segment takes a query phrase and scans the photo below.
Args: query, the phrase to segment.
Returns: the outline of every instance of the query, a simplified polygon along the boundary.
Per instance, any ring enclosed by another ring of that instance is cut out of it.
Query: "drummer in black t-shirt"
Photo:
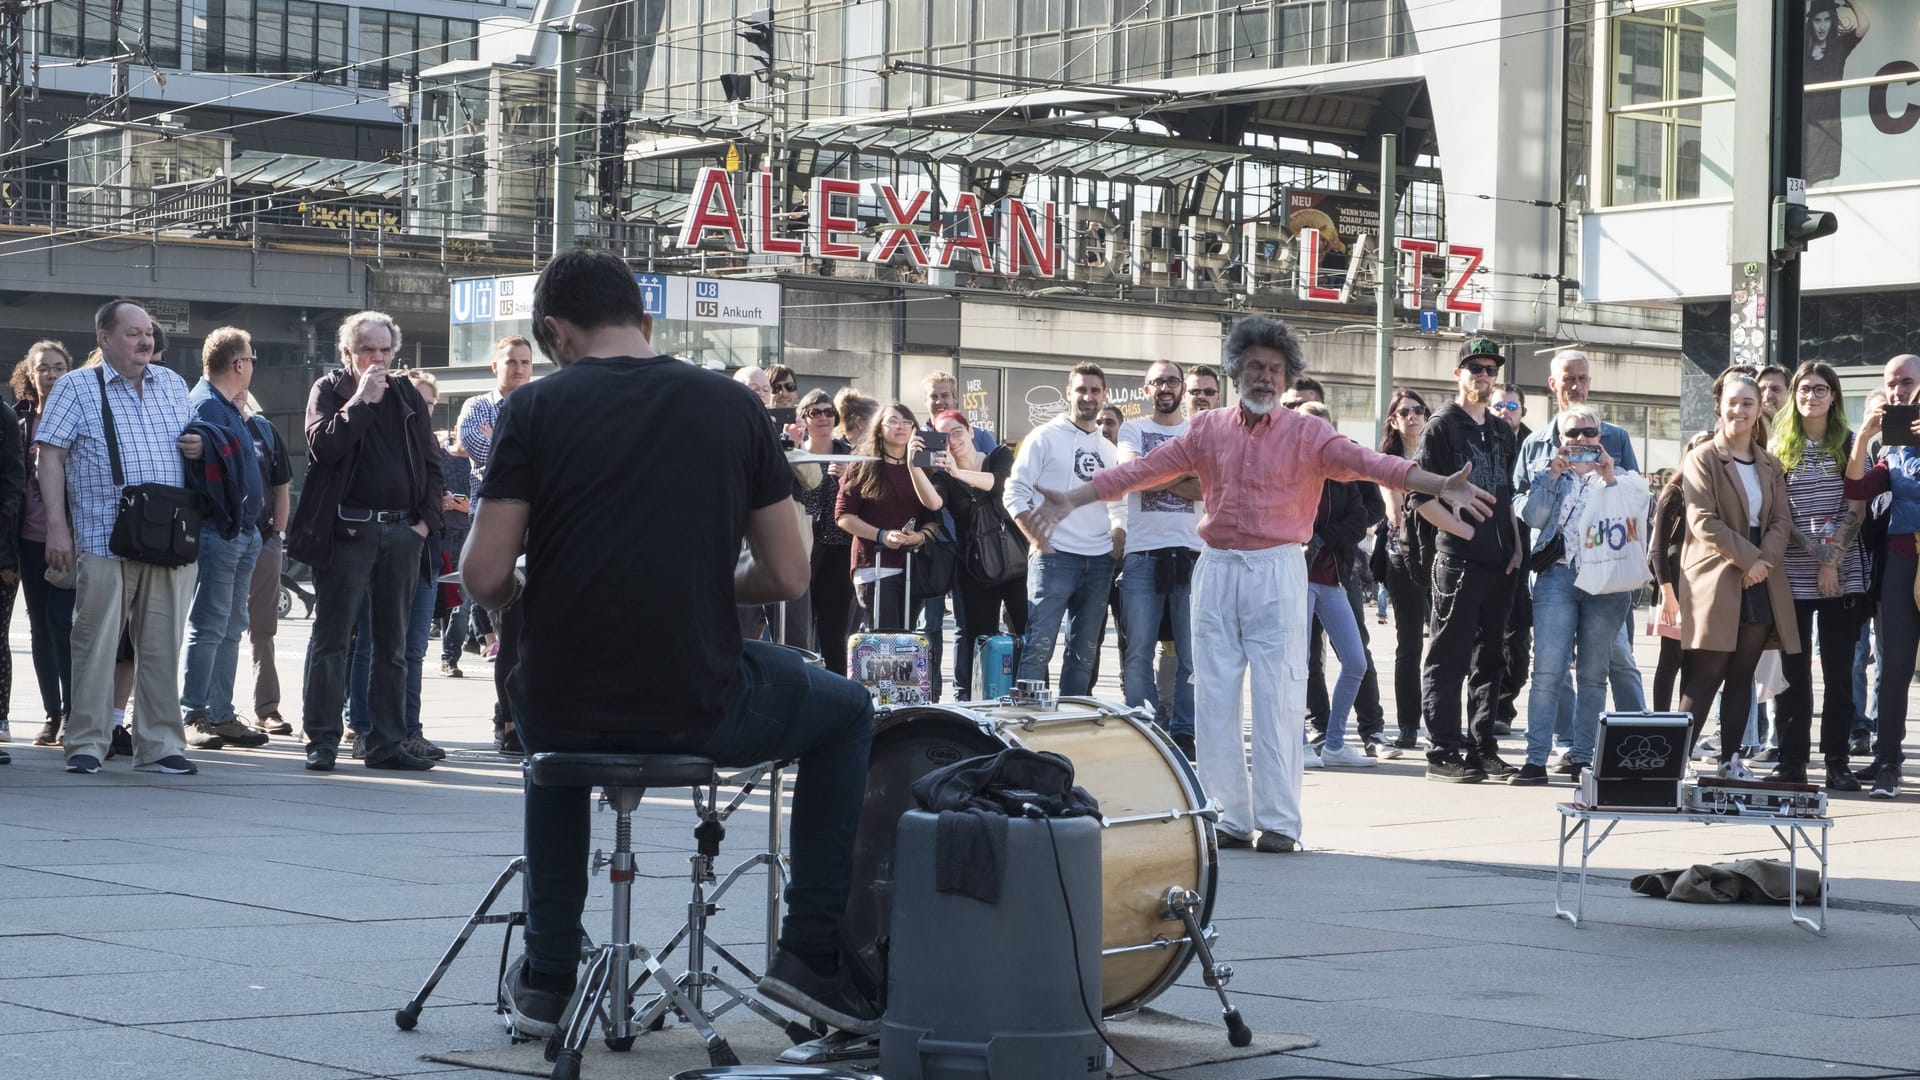
[[[613,256],[579,250],[556,256],[539,278],[533,302],[534,338],[562,370],[516,391],[497,423],[492,458],[461,567],[475,600],[491,609],[520,604],[525,633],[508,692],[527,751],[694,753],[733,767],[786,758],[799,761],[792,808],[792,876],[777,954],[758,986],[762,994],[823,1022],[860,1033],[877,1031],[877,1011],[852,988],[837,958],[840,921],[848,899],[852,846],[864,794],[874,712],[863,688],[808,663],[799,651],[740,639],[734,605],[790,600],[807,588],[810,564],[791,501],[792,475],[759,399],[727,378],[654,352],[639,290],[629,269]],[[502,989],[516,1033],[532,1038],[550,1035],[575,984],[587,874],[589,789],[534,786],[526,794],[527,953],[508,970]],[[525,546],[524,584],[513,568]]]

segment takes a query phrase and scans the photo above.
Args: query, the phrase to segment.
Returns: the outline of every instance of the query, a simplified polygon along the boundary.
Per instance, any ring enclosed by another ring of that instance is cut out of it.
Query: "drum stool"
[[[723,949],[706,941],[706,921],[717,909],[703,893],[725,832],[716,800],[720,778],[711,759],[679,754],[537,753],[526,759],[527,783],[538,786],[598,787],[616,815],[614,850],[594,857],[594,869],[606,868],[612,888],[610,934],[606,942],[582,950],[588,966],[544,1051],[554,1065],[553,1080],[572,1080],[578,1076],[583,1047],[597,1024],[610,1050],[627,1051],[641,1031],[662,1027],[668,1010],[678,1014],[704,1041],[712,1065],[738,1065],[739,1059],[713,1025],[713,1018],[739,1002],[794,1035],[810,1038],[811,1033],[755,1001],[714,972],[701,970],[706,948]],[[686,939],[691,970],[675,979],[648,949],[631,941],[631,889],[635,875],[631,817],[649,787],[705,788],[708,794],[695,835],[698,852],[693,857],[694,900],[689,905],[689,923],[675,939]],[[634,1011],[634,992],[650,978],[661,990],[638,1017]],[[710,1012],[704,1007],[703,990],[712,987],[728,997],[724,1005]],[[638,961],[646,972],[636,980],[629,980],[630,961]]]

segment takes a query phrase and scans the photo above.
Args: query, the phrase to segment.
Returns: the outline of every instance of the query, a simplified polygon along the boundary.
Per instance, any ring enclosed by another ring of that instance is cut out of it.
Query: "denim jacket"
[[[1527,492],[1530,481],[1546,470],[1559,446],[1558,414],[1539,430],[1532,432],[1522,443],[1516,456],[1512,479],[1517,500]],[[1640,472],[1629,433],[1623,427],[1602,421],[1600,443],[1620,471]]]

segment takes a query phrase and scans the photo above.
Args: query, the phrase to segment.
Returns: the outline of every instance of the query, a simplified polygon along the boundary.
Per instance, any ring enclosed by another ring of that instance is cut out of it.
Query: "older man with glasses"
[[[1632,651],[1631,618],[1622,623],[1612,649],[1608,673],[1615,709],[1636,712],[1647,707],[1643,681]],[[1569,348],[1554,355],[1547,384],[1558,412],[1587,403],[1592,386],[1590,359],[1584,351]],[[1525,500],[1534,477],[1545,471],[1560,449],[1559,424],[1550,423],[1522,440],[1512,476],[1516,502]],[[1600,444],[1622,473],[1641,471],[1629,434],[1622,426],[1600,421]],[[1575,689],[1571,666],[1562,678],[1558,693],[1559,709],[1555,717],[1528,721],[1553,723],[1556,742],[1570,749],[1573,732]],[[1557,766],[1561,772],[1572,773],[1573,757],[1564,753]]]

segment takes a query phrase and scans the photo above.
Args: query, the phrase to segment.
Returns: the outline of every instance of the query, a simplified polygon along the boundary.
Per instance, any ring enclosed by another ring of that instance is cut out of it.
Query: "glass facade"
[[[1405,0],[912,0],[857,4],[839,0],[772,0],[780,69],[793,73],[810,67],[810,80],[794,83],[784,100],[791,120],[863,114],[1010,92],[1033,82],[1123,82],[1377,58],[1413,51]],[[769,5],[766,0],[670,0],[639,112],[657,112],[723,108],[717,75],[755,70],[734,18]],[[628,25],[621,15],[609,36],[610,78],[615,94],[627,94],[638,79]],[[951,67],[1002,79],[926,74],[878,76],[875,70],[896,60]]]
[[[136,50],[146,49],[154,66],[167,69],[179,69],[181,57],[181,6],[178,0],[55,0],[38,11],[41,48],[52,57],[98,59],[122,53],[121,39]]]
[[[364,88],[384,88],[417,72],[450,61],[476,58],[477,21],[363,8],[359,12],[358,85]]]
[[[206,31],[197,39],[196,68],[201,71],[247,73],[286,77],[305,72],[319,72],[318,81],[332,85],[346,85],[348,6],[310,2],[306,0],[207,0]]]
[[[1734,58],[1736,7],[1734,0],[1714,0],[1708,3],[1637,12],[1612,19],[1612,62],[1607,105],[1611,181],[1608,201],[1616,205],[1725,196],[1731,193]]]

